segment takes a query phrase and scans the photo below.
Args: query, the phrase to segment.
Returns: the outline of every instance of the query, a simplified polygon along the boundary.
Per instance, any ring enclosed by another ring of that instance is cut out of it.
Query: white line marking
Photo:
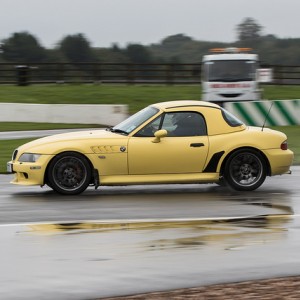
[[[274,217],[278,218],[283,217],[297,218],[300,217],[300,214],[291,215],[287,214],[276,214],[274,215],[254,215],[235,217],[228,217],[206,218],[182,218],[160,219],[124,219],[98,220],[83,220],[61,221],[35,222],[20,223],[0,224],[0,227],[29,226],[32,225],[56,225],[81,224],[112,224],[110,225],[117,224],[124,224],[147,223],[167,223],[193,222],[218,221],[241,220],[253,218],[262,218],[266,217],[270,218]]]

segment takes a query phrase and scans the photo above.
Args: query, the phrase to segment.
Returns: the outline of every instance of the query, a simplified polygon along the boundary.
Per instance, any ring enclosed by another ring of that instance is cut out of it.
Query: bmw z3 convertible
[[[247,126],[229,112],[215,104],[199,101],[172,101],[150,105],[114,127],[105,129],[62,134],[41,138],[23,145],[13,152],[12,159],[7,165],[7,171],[15,174],[12,183],[22,185],[47,185],[60,194],[72,195],[82,193],[89,186],[124,185],[151,184],[192,183],[215,183],[228,186],[234,190],[245,191],[255,190],[264,182],[266,177],[288,173],[293,160],[293,152],[288,149],[287,136],[283,133],[266,128],[252,127]]]

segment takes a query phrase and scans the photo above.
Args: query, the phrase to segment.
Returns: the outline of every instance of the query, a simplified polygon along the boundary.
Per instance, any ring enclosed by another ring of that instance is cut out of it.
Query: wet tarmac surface
[[[300,275],[300,257],[299,253],[300,241],[300,167],[292,167],[293,174],[269,178],[261,188],[254,192],[238,193],[216,185],[180,185],[113,187],[106,187],[96,190],[90,189],[80,196],[68,197],[57,195],[47,188],[31,187],[23,187],[8,185],[11,175],[0,175],[0,263],[1,267],[0,280],[0,299],[89,299],[199,286],[210,284],[293,275]]]

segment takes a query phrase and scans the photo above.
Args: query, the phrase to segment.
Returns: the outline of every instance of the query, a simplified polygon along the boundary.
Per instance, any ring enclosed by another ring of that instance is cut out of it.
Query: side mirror
[[[167,130],[161,129],[163,130],[159,130],[154,133],[155,137],[154,141],[153,139],[152,142],[155,143],[159,143],[161,138],[166,137],[168,133]]]

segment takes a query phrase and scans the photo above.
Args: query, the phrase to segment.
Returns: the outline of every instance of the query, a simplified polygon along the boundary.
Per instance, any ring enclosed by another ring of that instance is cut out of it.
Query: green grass
[[[0,102],[17,103],[64,104],[128,104],[130,113],[135,112],[148,105],[156,102],[187,99],[188,100],[200,100],[201,96],[201,91],[198,85],[189,86],[185,85],[176,85],[172,86],[160,85],[99,85],[92,84],[80,85],[60,85],[33,85],[22,87],[10,85],[1,85],[0,92]]]
[[[1,140],[0,155],[0,173],[2,173],[6,172],[6,163],[11,160],[11,157],[14,150],[15,149],[21,145],[30,141],[33,140],[32,137],[31,139],[27,139],[11,140]]]
[[[275,126],[270,128],[283,132],[287,135],[288,139],[288,147],[293,151],[295,156],[294,160],[294,164],[300,165],[300,137],[299,139],[300,133],[300,126]]]
[[[47,85],[31,85],[23,87],[11,85],[1,85],[0,92],[0,102],[26,103],[57,104],[128,104],[130,113],[135,112],[148,105],[157,102],[173,100],[201,100],[201,85],[134,85],[82,84],[75,85],[67,84],[49,84]],[[300,86],[278,86],[266,85],[262,87],[263,89],[263,98],[271,100],[292,99],[300,99]]]
[[[300,164],[300,141],[299,137],[300,133],[300,126],[285,126],[281,127],[272,127],[272,129],[278,130],[284,132],[288,137],[288,144],[290,149],[295,152],[295,157],[294,164]],[[21,140],[5,140],[1,141],[0,154],[0,173],[6,172],[6,162],[10,160],[11,158],[12,153],[14,149],[23,144],[32,140],[34,139],[23,139]]]
[[[300,86],[289,86],[271,85],[267,85],[263,87],[263,93],[262,97],[263,99],[274,100],[279,100],[296,99],[300,99]]]

